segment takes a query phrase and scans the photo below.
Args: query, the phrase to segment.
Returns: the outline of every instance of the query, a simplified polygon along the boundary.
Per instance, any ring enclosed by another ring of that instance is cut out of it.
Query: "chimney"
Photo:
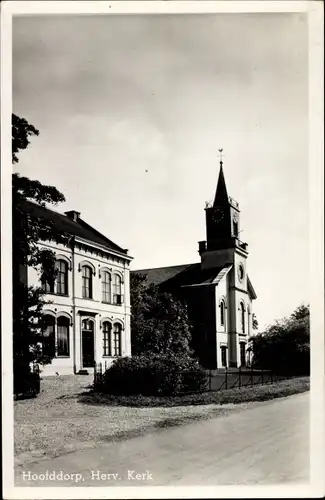
[[[199,253],[200,255],[206,251],[207,250],[206,245],[206,241],[200,241],[199,244]]]
[[[77,222],[80,217],[80,212],[74,211],[76,210],[73,210],[65,212],[65,215],[70,219],[76,222]]]

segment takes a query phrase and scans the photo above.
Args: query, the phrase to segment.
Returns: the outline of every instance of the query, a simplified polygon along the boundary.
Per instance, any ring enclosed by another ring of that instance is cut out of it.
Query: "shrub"
[[[157,354],[120,358],[114,361],[113,365],[105,372],[100,380],[95,385],[95,390],[106,393],[116,395],[133,395],[137,394],[145,396],[164,396],[175,395],[187,392],[193,392],[202,391],[206,385],[207,381],[206,373],[196,360],[185,357],[178,357],[172,354]]]
[[[40,390],[40,379],[39,372],[35,372],[31,370],[29,363],[22,361],[18,361],[16,360],[14,364],[14,394],[16,398],[21,397],[36,397]]]

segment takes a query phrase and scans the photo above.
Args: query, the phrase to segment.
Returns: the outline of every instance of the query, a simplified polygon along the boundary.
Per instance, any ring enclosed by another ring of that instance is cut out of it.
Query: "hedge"
[[[130,357],[118,358],[108,370],[97,381],[94,388],[99,392],[115,395],[128,395],[161,396],[174,395],[192,392],[199,392],[205,390],[207,383],[207,374],[197,361],[191,358],[183,357],[176,357],[174,354],[154,355],[146,355]]]

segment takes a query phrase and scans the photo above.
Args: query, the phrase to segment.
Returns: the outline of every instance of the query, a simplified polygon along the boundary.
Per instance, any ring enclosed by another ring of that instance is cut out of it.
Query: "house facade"
[[[161,290],[170,292],[186,302],[189,318],[192,324],[192,347],[203,366],[212,369],[245,366],[249,361],[248,340],[252,333],[252,304],[256,294],[248,275],[248,245],[239,239],[240,229],[240,215],[239,204],[228,195],[224,175],[222,162],[221,162],[218,182],[213,205],[205,207],[206,227],[206,240],[199,242],[200,262],[175,266],[133,271],[147,277],[147,282],[158,285]]]
[[[47,303],[43,310],[46,327],[44,334],[46,341],[45,345],[52,345],[55,355],[52,363],[43,367],[42,376],[75,374],[93,369],[95,363],[102,363],[108,367],[117,356],[131,356],[130,311],[130,272],[129,267],[131,259],[127,250],[120,247],[101,234],[81,219],[80,213],[74,211],[66,212],[64,215],[28,202],[25,207],[32,215],[50,220],[54,224],[57,231],[69,235],[68,244],[58,244],[55,240],[38,242],[41,248],[53,251],[56,259],[57,275],[55,283],[41,283],[41,275],[33,268],[24,269],[22,277],[28,285],[41,285],[46,292],[45,299]]]

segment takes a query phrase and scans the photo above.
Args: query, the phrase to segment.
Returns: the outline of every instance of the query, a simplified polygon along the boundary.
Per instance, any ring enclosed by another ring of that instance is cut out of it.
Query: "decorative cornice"
[[[97,243],[91,242],[80,237],[75,236],[75,242],[79,242],[92,248],[96,248],[105,251],[105,252],[129,261],[133,260],[133,257],[130,256],[120,252],[112,250],[108,248],[103,245]]]

